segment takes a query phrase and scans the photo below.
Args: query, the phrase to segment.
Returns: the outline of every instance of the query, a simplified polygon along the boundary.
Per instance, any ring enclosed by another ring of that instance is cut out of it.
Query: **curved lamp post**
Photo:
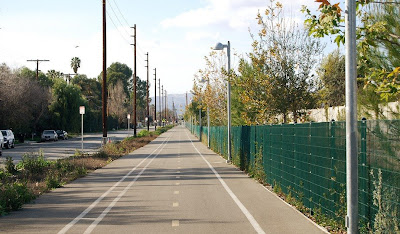
[[[228,123],[228,127],[227,125],[228,131],[228,157],[227,162],[230,163],[231,161],[231,109],[230,90],[230,86],[231,88],[230,81],[230,56],[230,42],[229,40],[227,44],[217,43],[213,49],[216,50],[222,50],[225,48],[227,48],[228,65],[228,78],[227,97],[227,107]]]

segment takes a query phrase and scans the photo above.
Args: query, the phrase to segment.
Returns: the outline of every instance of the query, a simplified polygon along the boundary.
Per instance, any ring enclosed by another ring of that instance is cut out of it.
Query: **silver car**
[[[1,132],[3,136],[4,140],[3,145],[4,147],[9,149],[10,148],[14,148],[15,146],[15,140],[13,132],[10,130],[1,130]]]
[[[2,149],[4,144],[4,140],[1,130],[0,133],[0,157],[2,154]]]
[[[56,131],[54,130],[44,130],[41,136],[41,141],[58,141],[58,137]]]

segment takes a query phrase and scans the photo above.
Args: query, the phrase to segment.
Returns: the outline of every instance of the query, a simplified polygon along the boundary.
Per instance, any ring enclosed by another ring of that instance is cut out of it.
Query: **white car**
[[[41,141],[50,141],[50,140],[54,141],[58,141],[58,137],[56,131],[54,130],[44,130],[41,136]]]
[[[3,136],[4,140],[3,145],[4,147],[9,149],[10,148],[14,148],[15,146],[15,140],[13,132],[10,130],[1,130],[1,132]]]
[[[4,144],[4,140],[1,130],[0,133],[0,157],[2,154],[2,149]]]

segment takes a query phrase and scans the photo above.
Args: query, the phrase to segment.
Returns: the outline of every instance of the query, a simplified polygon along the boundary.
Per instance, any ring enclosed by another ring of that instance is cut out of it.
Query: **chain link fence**
[[[294,198],[307,208],[309,213],[321,215],[340,223],[344,226],[344,220],[346,213],[346,131],[345,122],[331,122],[253,126],[238,126],[232,127],[232,161],[243,170],[249,172],[261,167],[265,175],[263,180],[272,186],[277,187],[286,195]],[[385,233],[399,232],[400,210],[400,120],[380,120],[366,121],[358,121],[358,142],[359,206],[360,230],[380,231]],[[227,158],[227,126],[222,126],[210,127],[210,149]],[[198,137],[202,134],[202,142],[207,143],[208,128],[204,126],[200,127],[188,124],[187,128]]]

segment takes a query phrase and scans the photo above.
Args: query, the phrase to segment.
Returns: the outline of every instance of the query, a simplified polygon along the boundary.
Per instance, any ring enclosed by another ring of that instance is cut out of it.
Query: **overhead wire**
[[[120,30],[115,21],[108,10],[106,10],[106,13],[108,17],[111,21],[115,28],[118,32],[124,41],[128,43],[130,45],[134,43],[129,40],[130,39],[126,39],[131,37],[130,33],[126,30],[126,27],[130,28],[129,24],[118,6],[118,5],[115,0],[113,0],[113,2],[119,14],[122,18],[126,25],[125,25],[121,22],[120,18],[114,8],[111,4],[110,1],[107,1],[110,8],[113,13],[114,17],[115,17],[119,24],[123,29],[123,31]],[[139,50],[139,53],[137,53],[138,59],[137,58],[138,67],[145,67],[147,64],[145,62],[146,59],[144,57],[146,53],[144,51],[141,47],[141,46],[137,45],[137,49]],[[132,46],[131,48],[132,52],[134,49]]]
[[[115,0],[113,0],[114,3],[117,8],[117,9],[121,15],[123,19],[126,23],[128,26],[129,24],[124,16],[120,10],[117,3],[116,4]]]
[[[109,1],[108,0],[108,4],[110,7],[115,16],[115,17],[124,30],[127,35],[131,35],[130,34],[126,29],[127,26],[129,28],[129,24],[127,25],[128,26],[122,24],[119,18],[114,9]],[[115,1],[114,2],[115,4]],[[122,16],[122,13],[121,14]]]
[[[129,32],[126,29],[127,26],[129,29],[129,24],[126,19],[124,15],[121,11],[116,1],[114,0],[113,1],[113,2],[118,11],[119,14],[122,18],[126,24],[127,25],[123,25],[123,24],[119,18],[116,12],[112,6],[110,2],[108,4],[113,12],[115,17],[116,17],[119,23],[123,28],[125,32],[128,36],[129,37],[131,36]],[[137,45],[137,49],[138,49],[140,53],[138,55],[140,64],[143,65],[144,65],[145,58],[143,57],[145,54],[146,53],[142,50],[141,46]],[[125,36],[124,38],[126,39]],[[114,25],[115,27],[115,24]]]

